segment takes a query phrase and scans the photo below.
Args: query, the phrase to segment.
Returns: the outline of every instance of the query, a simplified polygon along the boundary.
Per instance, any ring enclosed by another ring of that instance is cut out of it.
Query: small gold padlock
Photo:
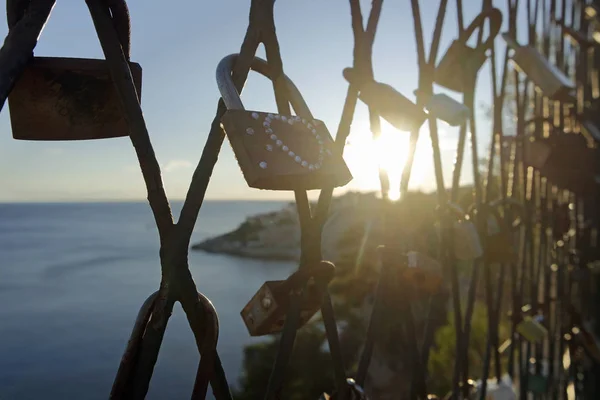
[[[507,33],[501,34],[508,46],[514,50],[512,61],[515,67],[529,78],[536,86],[540,90],[542,94],[550,99],[561,101],[567,103],[572,103],[576,101],[575,85],[562,71],[552,64],[533,46],[522,46]]]
[[[18,140],[49,141],[101,139],[128,136],[129,128],[121,109],[120,101],[105,60],[92,59],[43,57],[35,57],[28,65],[10,93],[8,100],[13,137]],[[139,64],[131,62],[130,67],[137,93],[141,100],[142,69]]]
[[[487,59],[486,52],[493,44],[494,40],[500,29],[502,22],[502,12],[496,8],[491,8],[477,16],[467,28],[459,39],[453,41],[439,63],[434,72],[434,82],[453,91],[464,92],[473,88],[476,81],[476,77],[479,71]],[[466,43],[477,28],[483,29],[486,18],[490,23],[489,37],[486,42],[476,48],[469,47]]]
[[[242,310],[240,314],[251,336],[262,336],[280,332],[284,325],[290,299],[290,293],[301,289],[303,283],[307,282],[305,289],[304,298],[301,308],[299,328],[307,323],[320,308],[323,299],[324,289],[333,277],[335,266],[331,263],[322,260],[317,267],[310,270],[300,269],[285,280],[265,282]]]
[[[418,106],[391,86],[371,79],[365,81],[361,81],[360,77],[356,76],[356,71],[351,68],[346,68],[343,72],[345,79],[352,84],[356,84],[359,88],[359,99],[377,111],[379,115],[396,128],[402,131],[411,132],[418,131],[427,118],[427,114]]]
[[[331,186],[338,187],[346,184],[353,178],[339,150],[335,148],[331,135],[322,121],[314,120],[295,85],[284,75],[282,79],[286,80],[291,102],[295,110],[304,117],[283,115],[245,110],[232,79],[232,70],[238,55],[234,53],[222,59],[217,68],[217,81],[223,101],[228,109],[221,121],[246,181],[250,187],[271,190],[302,190],[321,189]],[[267,62],[255,56],[251,68],[272,79],[271,72]]]

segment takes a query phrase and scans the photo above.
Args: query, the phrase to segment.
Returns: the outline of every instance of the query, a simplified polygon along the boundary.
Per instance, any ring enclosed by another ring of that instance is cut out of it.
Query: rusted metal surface
[[[13,138],[23,140],[79,140],[100,139],[129,136],[129,128],[121,110],[119,99],[108,70],[106,60],[36,57],[29,63],[14,87],[9,97],[9,106]],[[141,96],[142,69],[138,63],[130,63],[132,73],[137,93]]]

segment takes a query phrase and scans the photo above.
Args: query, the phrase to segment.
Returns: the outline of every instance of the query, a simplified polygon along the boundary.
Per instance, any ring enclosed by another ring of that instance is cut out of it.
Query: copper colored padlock
[[[92,59],[43,57],[34,57],[26,68],[9,95],[8,99],[13,139],[43,141],[100,139],[129,136],[129,128],[121,109],[120,101],[105,60]],[[130,67],[138,95],[141,99],[142,71],[140,65],[132,62]]]
[[[434,72],[434,77],[435,83],[452,90],[459,92],[464,92],[474,86],[477,75],[487,58],[486,51],[490,49],[500,29],[502,22],[502,13],[497,8],[493,8],[478,15],[465,30],[462,36],[458,39],[454,40],[439,63]],[[467,42],[477,28],[483,29],[486,19],[490,21],[490,27],[489,36],[485,43],[475,48],[468,46]]]
[[[322,260],[316,267],[309,270],[300,269],[285,280],[265,282],[257,292],[242,310],[241,315],[251,336],[262,336],[279,332],[282,330],[285,321],[290,299],[290,294],[300,289],[305,282],[307,282],[304,295],[304,301],[301,306],[300,320],[299,327],[307,323],[320,308],[323,298],[325,288],[334,275],[334,264]]]
[[[232,79],[232,70],[238,55],[234,53],[222,59],[217,68],[217,81],[222,98],[228,110],[223,116],[221,121],[246,181],[250,187],[271,190],[302,190],[321,189],[331,186],[343,186],[351,180],[352,176],[324,123],[313,119],[297,88],[286,76],[279,78],[285,80],[293,107],[300,116],[289,116],[263,112],[245,110]],[[268,63],[255,56],[251,68],[272,79]]]

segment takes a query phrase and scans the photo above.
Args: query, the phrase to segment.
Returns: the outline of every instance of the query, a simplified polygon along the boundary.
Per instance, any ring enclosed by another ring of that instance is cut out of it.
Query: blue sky
[[[142,107],[169,197],[176,200],[184,197],[194,168],[198,161],[220,96],[215,81],[215,67],[222,57],[239,50],[248,22],[249,0],[224,0],[209,2],[182,0],[171,3],[153,0],[129,2],[132,21],[132,60],[141,63],[143,70]],[[146,194],[134,151],[128,138],[72,142],[28,142],[12,140],[8,105],[0,112],[0,201],[51,201],[128,200],[144,199]],[[333,135],[337,128],[347,87],[341,71],[351,65],[353,44],[348,0],[278,0],[275,4],[275,17],[285,71],[300,89],[316,118],[323,120]],[[388,1],[384,3],[373,54],[376,79],[390,84],[413,100],[418,76],[410,1]],[[103,56],[87,7],[83,1],[64,0],[57,3],[38,45],[35,55],[99,58]],[[211,199],[261,199],[292,198],[291,193],[262,191],[247,188],[229,144],[226,140],[206,195]],[[359,103],[346,156],[356,179],[344,189],[377,189],[377,159],[372,149],[366,152],[370,139],[366,106]],[[276,110],[271,87],[266,79],[252,73],[244,91],[243,100],[248,108],[270,112]],[[435,183],[427,130],[423,129],[415,167],[414,189],[433,190]],[[449,185],[458,129],[440,123],[446,184]],[[439,57],[456,36],[457,28],[454,0],[449,2]],[[430,41],[437,11],[438,0],[423,0],[421,6],[427,48]],[[477,103],[489,103],[490,94],[489,68],[481,70]],[[480,153],[488,147],[490,135],[489,123],[478,109]],[[468,23],[479,11],[481,2],[466,0],[464,20]],[[403,147],[408,135],[385,127],[393,141]],[[463,174],[463,182],[471,181],[471,170],[467,165]],[[366,19],[371,1],[362,1]],[[1,23],[0,35],[6,35],[7,27]],[[387,161],[390,165],[399,163],[395,158]],[[503,11],[505,2],[496,2]],[[503,45],[499,36],[495,43]],[[265,57],[261,47],[259,56]]]

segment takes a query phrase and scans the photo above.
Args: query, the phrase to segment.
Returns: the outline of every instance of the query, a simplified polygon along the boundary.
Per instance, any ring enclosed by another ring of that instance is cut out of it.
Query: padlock
[[[425,108],[429,114],[447,123],[451,126],[458,126],[464,123],[469,117],[471,113],[469,108],[467,106],[444,94],[441,93],[430,96],[425,103]]]
[[[401,269],[401,278],[406,282],[408,282],[419,290],[428,293],[436,293],[443,284],[443,273],[441,264],[436,260],[423,253],[412,251],[406,253],[406,268]]]
[[[589,147],[581,134],[557,134],[550,137],[524,140],[524,163],[536,169],[553,184],[563,189],[569,190],[580,195],[595,193],[598,188],[597,176],[600,172],[600,157],[598,157],[598,149]]]
[[[287,311],[289,307],[290,293],[299,291],[306,282],[305,293],[302,294],[304,301],[302,302],[299,327],[307,323],[320,308],[323,299],[324,289],[334,276],[335,267],[331,262],[321,261],[316,267],[299,269],[285,280],[265,282],[240,313],[251,336],[262,336],[280,332],[284,325]]]
[[[28,65],[10,93],[8,100],[13,139],[40,141],[83,140],[100,139],[129,136],[129,128],[122,111],[119,98],[111,77],[105,60],[71,58],[35,57]],[[130,66],[137,93],[141,97],[142,70],[139,64],[131,62]]]
[[[469,217],[459,205],[452,203],[448,203],[446,210],[448,214],[442,216],[442,218],[450,218],[452,221],[452,238],[455,258],[460,261],[471,261],[480,257],[483,255],[483,250],[478,232],[475,226]],[[439,227],[439,223],[435,224]]]
[[[378,114],[396,128],[402,131],[411,132],[418,131],[427,118],[427,114],[419,107],[406,97],[389,85],[371,79],[363,80],[357,76],[355,70],[351,68],[347,68],[343,70],[343,75],[348,82],[357,86],[359,90],[359,99],[369,106],[376,110]]]
[[[464,92],[474,88],[477,75],[487,58],[486,51],[492,47],[494,40],[500,29],[502,22],[502,13],[497,8],[491,8],[477,16],[467,28],[459,39],[453,41],[436,68],[434,72],[434,82],[446,88],[459,92]],[[468,46],[467,42],[477,28],[483,29],[486,19],[490,22],[489,36],[486,41],[479,46],[475,48]]]
[[[539,315],[533,317],[529,316],[525,316],[522,321],[518,323],[516,327],[516,331],[527,340],[532,343],[538,343],[546,337],[548,333],[547,329],[540,323],[543,321],[543,316]]]
[[[33,57],[13,87],[8,97],[8,101],[13,139],[43,141],[102,139],[107,138],[129,136],[129,128],[123,113],[120,99],[112,81],[107,62],[100,59],[92,59],[45,57]],[[128,60],[130,56],[130,25],[129,14],[125,1],[112,1],[109,6],[111,17],[124,54]],[[138,96],[141,100],[142,70],[139,64],[130,61],[129,65]]]
[[[324,123],[313,119],[297,88],[285,75],[279,79],[285,79],[292,104],[297,113],[304,116],[290,116],[254,111],[245,110],[232,79],[232,70],[238,55],[232,54],[222,59],[217,68],[217,81],[222,98],[227,110],[221,121],[246,181],[250,187],[271,190],[303,190],[320,189],[331,186],[338,187],[346,184],[353,178]],[[251,68],[269,78],[274,80],[267,62],[255,56]]]
[[[511,59],[516,69],[524,74],[535,84],[537,89],[545,96],[552,100],[556,100],[567,103],[574,103],[576,99],[576,89],[575,85],[562,71],[552,64],[533,46],[522,46],[507,33],[501,34],[508,46],[515,51]]]
[[[484,256],[488,263],[509,263],[517,261],[517,253],[513,241],[513,233],[521,224],[524,214],[524,210],[521,204],[517,201],[511,198],[494,200],[485,206],[485,212],[481,215],[485,220],[485,235],[486,235]],[[506,213],[510,207],[512,221],[508,225],[500,212],[503,208]],[[468,213],[472,216],[477,211],[475,207],[471,207]]]

